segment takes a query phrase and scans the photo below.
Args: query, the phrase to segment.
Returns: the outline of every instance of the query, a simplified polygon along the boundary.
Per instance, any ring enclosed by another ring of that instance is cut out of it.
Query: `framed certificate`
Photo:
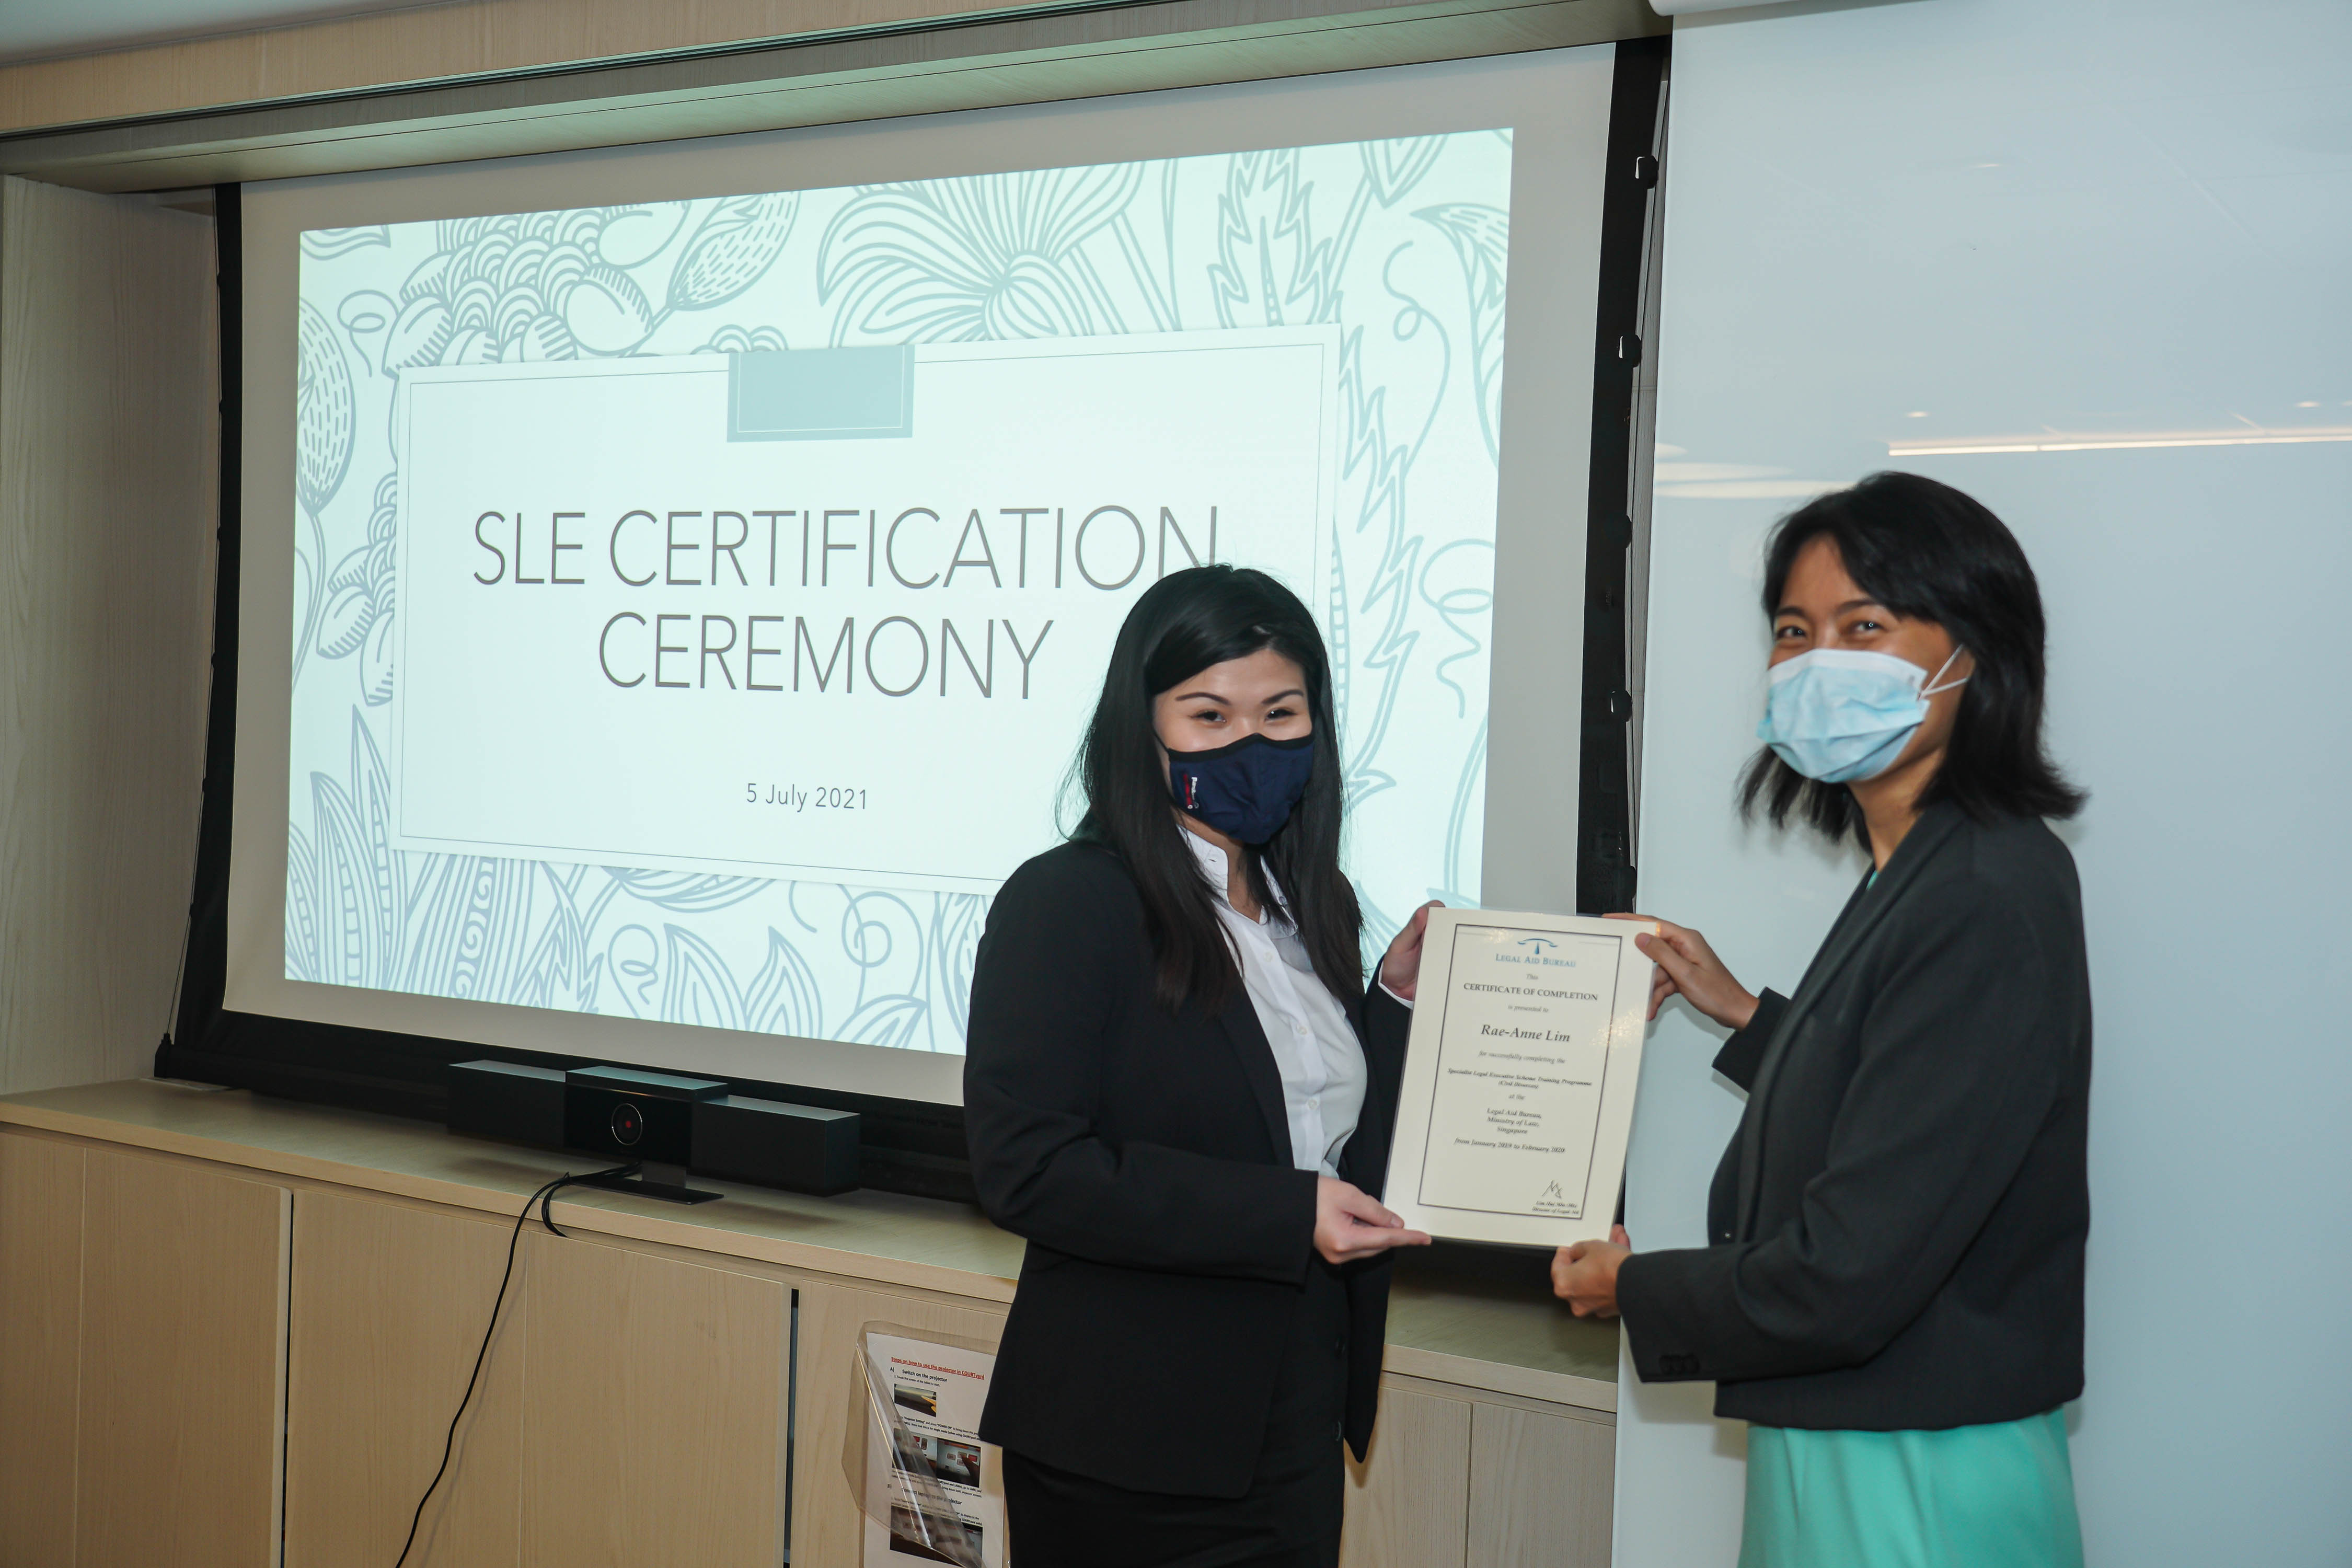
[[[1608,1236],[1615,1215],[1638,1079],[1653,964],[1633,942],[1652,922],[1469,910],[1436,910],[1428,921],[1384,1202],[1411,1227],[1447,1238],[1551,1247]]]

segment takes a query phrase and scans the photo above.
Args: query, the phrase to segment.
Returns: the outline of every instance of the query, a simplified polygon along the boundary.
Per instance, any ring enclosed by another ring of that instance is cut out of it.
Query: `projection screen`
[[[956,1103],[969,974],[993,889],[1076,822],[1066,778],[1120,618],[1163,573],[1213,559],[1272,571],[1316,610],[1333,654],[1354,876],[1375,950],[1422,900],[1565,910],[1574,896],[1579,668],[1601,173],[1614,50],[1603,47],[246,187],[244,490],[226,1006],[241,1012],[777,1082]]]

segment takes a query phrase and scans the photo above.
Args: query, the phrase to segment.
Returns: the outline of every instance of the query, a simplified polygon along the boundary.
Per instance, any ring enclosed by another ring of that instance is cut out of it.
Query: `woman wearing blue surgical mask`
[[[1079,764],[1087,811],[1073,840],[1020,867],[995,899],[975,963],[967,1046],[965,1117],[976,1184],[990,1217],[1029,1241],[980,1434],[1003,1447],[1009,1536],[1023,1568],[1171,1568],[1184,1564],[1335,1568],[1340,1534],[1342,1440],[1362,1455],[1370,1435],[1383,1343],[1390,1248],[1427,1242],[1380,1204],[1425,910],[1391,946],[1374,986],[1363,984],[1359,906],[1339,863],[1342,800],[1325,649],[1310,616],[1293,594],[1264,573],[1214,565],[1172,574],[1140,596],[1118,635]]]
[[[2061,1405],[2081,1393],[2090,1013],[2079,890],[2071,857],[2043,819],[2073,816],[2083,802],[2043,750],[2043,614],[2034,576],[2013,536],[1988,510],[1956,489],[1914,475],[1881,474],[1789,516],[1769,542],[1764,604],[1773,639],[1760,751],[1745,779],[1744,804],[1781,826],[1793,818],[1867,855],[1868,867],[1793,994],[1748,992],[1696,931],[1667,922],[1636,942],[1658,962],[1651,1010],[1675,994],[1732,1032],[1713,1066],[1749,1097],[1709,1194],[1706,1247],[1633,1252],[1619,1238],[1563,1248],[1554,1263],[1554,1289],[1580,1315],[1622,1315],[1632,1361],[1644,1381],[1714,1380],[1717,1414],[1750,1422],[1742,1568],[2080,1568],[2082,1554]]]

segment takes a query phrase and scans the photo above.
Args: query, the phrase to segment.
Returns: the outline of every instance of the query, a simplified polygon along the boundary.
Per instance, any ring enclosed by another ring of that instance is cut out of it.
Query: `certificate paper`
[[[1646,921],[1439,909],[1428,921],[1385,1201],[1412,1227],[1449,1238],[1550,1247],[1607,1237],[1614,1219],[1636,1089],[1653,965],[1633,939],[1656,928]]]

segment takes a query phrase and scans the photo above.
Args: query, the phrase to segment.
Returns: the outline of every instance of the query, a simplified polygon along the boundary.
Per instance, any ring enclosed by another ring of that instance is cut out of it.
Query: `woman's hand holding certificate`
[[[1570,1303],[1575,1316],[1610,1318],[1617,1316],[1617,1281],[1620,1266],[1631,1253],[1630,1239],[1622,1225],[1612,1228],[1609,1242],[1581,1241],[1558,1250],[1550,1270],[1555,1295]]]
[[[1334,1266],[1349,1263],[1394,1247],[1427,1245],[1432,1238],[1423,1232],[1404,1228],[1402,1219],[1351,1184],[1339,1178],[1319,1176],[1314,1238],[1316,1252]]]
[[[1415,999],[1427,924],[1431,911],[1444,908],[1442,900],[1431,900],[1419,908],[1392,941],[1382,960],[1379,973],[1380,984],[1397,998],[1411,1005]]]
[[[1644,915],[1620,913],[1607,919],[1646,923],[1654,929],[1635,936],[1636,946],[1655,963],[1647,1016],[1654,1021],[1661,1005],[1670,996],[1680,994],[1700,1013],[1734,1031],[1745,1027],[1759,1005],[1759,998],[1745,989],[1729,972],[1699,931]]]

